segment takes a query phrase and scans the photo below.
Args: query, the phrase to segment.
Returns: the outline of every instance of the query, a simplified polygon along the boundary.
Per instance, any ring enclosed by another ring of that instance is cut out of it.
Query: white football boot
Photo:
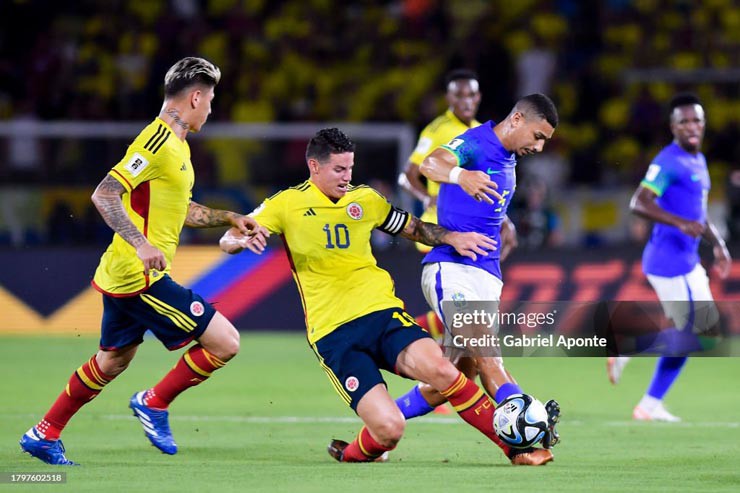
[[[680,422],[681,418],[670,413],[664,406],[662,401],[649,396],[644,396],[638,405],[633,409],[633,420],[644,421],[676,422]]]
[[[625,367],[630,360],[630,357],[622,356],[618,357],[607,357],[607,374],[610,382],[615,385],[619,383],[623,371]]]

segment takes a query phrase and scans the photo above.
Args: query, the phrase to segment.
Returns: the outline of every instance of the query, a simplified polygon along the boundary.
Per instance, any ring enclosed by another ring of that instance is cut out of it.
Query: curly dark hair
[[[319,130],[309,142],[306,151],[306,160],[311,159],[315,159],[320,163],[324,163],[329,159],[331,154],[338,154],[355,151],[355,144],[351,141],[347,135],[337,128],[326,128]]]

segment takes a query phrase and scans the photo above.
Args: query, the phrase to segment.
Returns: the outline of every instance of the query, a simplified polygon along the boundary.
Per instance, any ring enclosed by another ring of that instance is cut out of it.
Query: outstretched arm
[[[164,254],[154,246],[150,244],[144,235],[135,226],[126,212],[121,199],[122,194],[126,191],[123,185],[110,175],[106,175],[96,188],[91,198],[94,204],[109,227],[122,238],[136,249],[137,256],[141,259],[144,265],[144,273],[148,275],[150,269],[165,270],[167,263]]]
[[[492,205],[496,199],[501,201],[502,197],[497,191],[498,185],[490,179],[489,175],[482,171],[472,171],[459,167],[455,156],[449,151],[443,148],[438,148],[425,158],[420,168],[421,174],[434,182],[459,184],[465,192],[479,201],[483,200]]]
[[[478,255],[487,256],[487,251],[496,250],[496,242],[492,239],[479,233],[471,232],[462,233],[450,231],[439,225],[422,221],[416,217],[412,216],[405,228],[401,231],[400,236],[415,242],[420,242],[430,246],[435,246],[445,244],[453,246],[460,255],[476,260]]]
[[[633,195],[630,202],[630,210],[634,214],[647,219],[676,227],[686,234],[695,238],[703,234],[705,229],[705,225],[696,221],[690,221],[679,216],[667,212],[656,203],[657,195],[651,190],[643,186],[639,186]]]
[[[229,228],[219,241],[219,246],[225,253],[232,254],[236,254],[242,252],[245,248],[257,254],[262,254],[266,247],[266,239],[270,236],[270,232],[264,227],[258,225],[251,234],[244,234],[235,227]]]
[[[206,228],[224,226],[233,226],[239,231],[245,234],[255,229],[259,226],[253,218],[229,211],[213,209],[195,202],[191,201],[189,207],[188,213],[185,220],[185,225],[194,228]]]

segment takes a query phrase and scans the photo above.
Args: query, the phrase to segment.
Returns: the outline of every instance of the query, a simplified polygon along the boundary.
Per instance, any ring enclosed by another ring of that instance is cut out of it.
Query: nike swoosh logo
[[[489,167],[486,172],[486,173],[490,175],[494,174],[498,174],[502,172],[499,170],[493,170]]]

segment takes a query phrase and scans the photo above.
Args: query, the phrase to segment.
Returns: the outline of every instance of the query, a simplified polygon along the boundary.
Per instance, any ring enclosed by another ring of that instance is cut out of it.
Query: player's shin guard
[[[395,446],[391,447],[386,447],[380,444],[372,438],[367,428],[363,427],[355,440],[344,449],[342,456],[342,462],[369,462],[373,461],[382,455],[382,454],[395,448]]]
[[[496,434],[493,427],[493,417],[495,406],[488,396],[472,381],[468,379],[464,374],[460,373],[452,385],[441,392],[453,406],[460,416],[468,423],[477,429],[495,443],[508,456],[510,449]]]
[[[188,349],[170,372],[157,384],[152,388],[148,390],[144,398],[145,405],[155,409],[166,409],[173,400],[181,393],[190,387],[198,385],[209,378],[214,371],[224,366],[224,362],[209,352],[198,343]]]
[[[58,397],[43,419],[36,427],[38,433],[44,440],[56,440],[73,415],[84,405],[94,399],[114,377],[104,374],[96,361],[96,357],[94,354],[88,361],[76,370],[70,378],[64,390]]]

